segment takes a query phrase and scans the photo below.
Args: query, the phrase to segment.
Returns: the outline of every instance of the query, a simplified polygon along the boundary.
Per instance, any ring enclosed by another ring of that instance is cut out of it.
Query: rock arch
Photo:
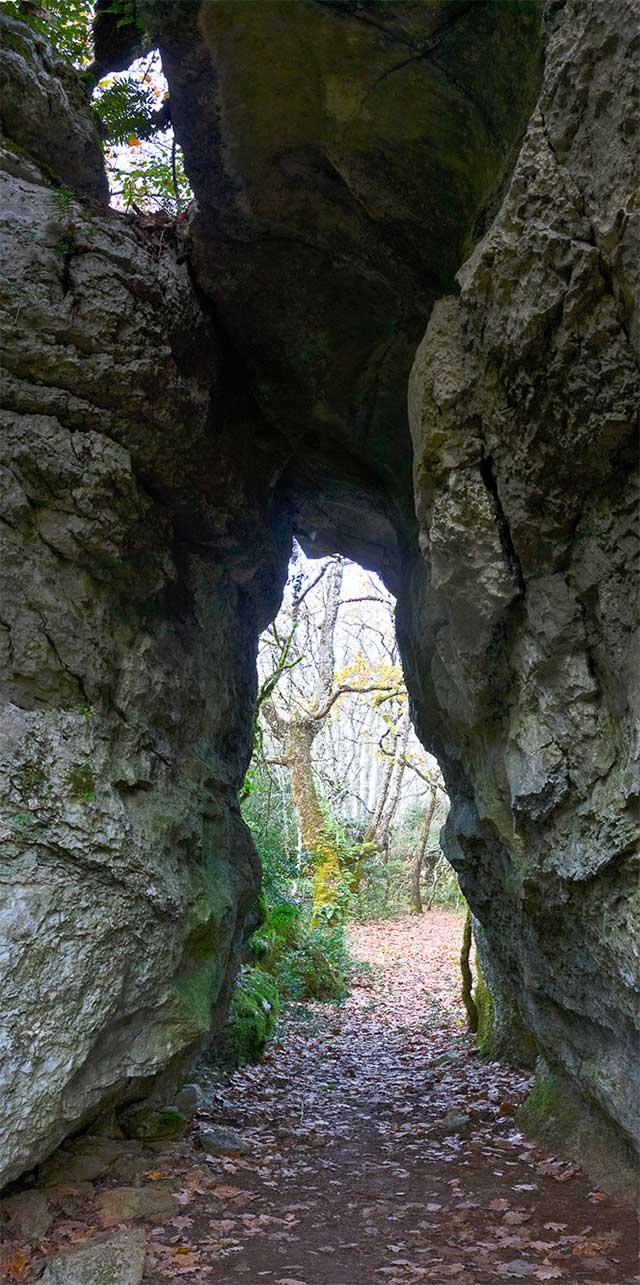
[[[380,571],[399,598],[399,635],[418,730],[441,760],[453,798],[447,848],[482,929],[483,951],[497,996],[525,1022],[548,1061],[565,1072],[618,1141],[637,1133],[633,1091],[637,1046],[637,752],[633,739],[637,680],[632,639],[636,382],[632,192],[634,27],[630,3],[408,4],[308,0],[240,7],[152,2],[148,13],[170,82],[173,117],[200,207],[187,232],[159,229],[106,210],[97,139],[88,114],[30,30],[2,18],[5,133],[2,464],[3,850],[4,1165],[0,1182],[18,1176],[98,1111],[177,1074],[223,1013],[260,878],[235,797],[250,755],[256,635],[276,610],[293,531],[312,550],[339,550]],[[48,167],[79,199],[61,200]]]

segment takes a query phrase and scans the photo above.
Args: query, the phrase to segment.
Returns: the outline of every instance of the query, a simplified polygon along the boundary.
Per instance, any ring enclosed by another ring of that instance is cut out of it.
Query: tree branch
[[[359,687],[348,684],[341,684],[333,692],[324,705],[318,710],[314,710],[308,711],[308,717],[314,721],[320,721],[325,718],[335,703],[342,695],[347,693],[360,694],[377,691],[388,692],[396,690],[393,686],[376,684]]]

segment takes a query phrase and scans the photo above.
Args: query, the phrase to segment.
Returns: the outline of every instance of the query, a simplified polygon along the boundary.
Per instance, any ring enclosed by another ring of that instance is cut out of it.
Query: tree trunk
[[[377,836],[389,789],[394,763],[393,758],[389,758],[385,763],[382,778],[378,788],[378,795],[370,823],[365,834],[364,843],[377,844]]]
[[[436,805],[437,791],[435,785],[431,789],[430,799],[427,804],[420,831],[418,851],[411,868],[411,882],[410,886],[412,913],[419,915],[423,913],[423,907],[421,895],[420,882],[421,873],[428,842],[431,825]]]
[[[406,766],[406,750],[411,725],[408,706],[403,712],[399,721],[394,757],[392,764],[392,776],[388,787],[386,801],[381,814],[376,837],[378,844],[382,851],[388,854],[389,838],[392,823],[399,803],[401,788]]]
[[[324,612],[321,626],[318,653],[318,680],[316,696],[317,707],[323,706],[330,696],[333,688],[335,665],[335,634],[344,569],[344,559],[338,558],[330,565],[326,580],[326,596]]]
[[[423,851],[419,850],[418,855],[414,858],[411,869],[410,887],[411,909],[411,913],[418,915],[423,914],[423,907],[421,895],[420,881]]]
[[[335,914],[342,881],[337,843],[328,826],[321,807],[313,773],[312,758],[312,748],[317,728],[312,723],[306,721],[290,725],[286,750],[291,774],[292,798],[304,849],[308,854],[313,866],[313,880],[312,927],[324,916]]]

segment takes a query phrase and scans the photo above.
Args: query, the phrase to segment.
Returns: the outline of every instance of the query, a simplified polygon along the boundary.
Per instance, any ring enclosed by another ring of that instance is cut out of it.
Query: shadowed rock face
[[[200,208],[192,228],[191,268],[234,349],[241,354],[255,405],[284,442],[272,461],[274,478],[288,468],[285,488],[322,495],[345,478],[351,492],[358,475],[396,528],[414,526],[406,400],[408,373],[435,299],[452,288],[475,222],[508,172],[508,159],[535,101],[542,62],[538,4],[328,3],[306,0],[243,5],[149,5],[146,12],[157,39],[171,90],[172,116]],[[369,560],[386,561],[398,535],[373,536]],[[349,524],[353,538],[363,541],[362,519],[349,520],[345,510],[330,526]]]
[[[419,732],[441,760],[454,802],[445,840],[490,952],[492,981],[521,1012],[548,1060],[562,1067],[627,1138],[635,1132],[631,1088],[637,994],[633,702],[637,690],[632,639],[634,321],[631,187],[633,20],[626,3],[548,5],[546,70],[540,101],[540,13],[528,3],[172,3],[155,0],[148,10],[170,82],[173,116],[200,207],[183,242],[119,215],[56,197],[16,127],[0,161],[6,186],[3,401],[0,648],[3,660],[3,942],[4,1182],[31,1165],[108,1102],[143,1095],[159,1072],[173,1076],[223,1012],[258,885],[257,863],[235,799],[250,754],[256,635],[275,612],[293,530],[311,551],[339,550],[379,570],[399,596],[399,634]]]

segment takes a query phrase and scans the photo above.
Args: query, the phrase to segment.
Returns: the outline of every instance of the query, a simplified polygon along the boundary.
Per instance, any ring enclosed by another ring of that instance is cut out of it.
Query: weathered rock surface
[[[0,1213],[8,1219],[10,1228],[13,1233],[26,1240],[31,1238],[39,1240],[44,1238],[53,1218],[49,1205],[46,1193],[38,1190],[25,1190],[2,1199]]]
[[[156,1107],[151,1104],[135,1104],[120,1114],[119,1122],[128,1137],[143,1140],[159,1140],[165,1138],[180,1137],[184,1132],[187,1121],[180,1111],[174,1107]]]
[[[116,1222],[123,1220],[138,1218],[146,1218],[157,1219],[171,1216],[178,1213],[180,1205],[175,1195],[164,1185],[156,1183],[146,1186],[124,1186],[107,1189],[99,1194],[98,1203],[103,1216]]]
[[[197,1135],[199,1143],[209,1155],[242,1155],[251,1153],[251,1146],[234,1130],[226,1127],[210,1125],[200,1127]]]
[[[280,2],[159,4],[153,0],[143,9],[158,41],[171,91],[172,117],[199,204],[191,233],[191,267],[242,362],[253,399],[272,430],[270,458],[281,476],[281,492],[314,549],[341,541],[345,551],[392,576],[401,542],[415,538],[405,389],[412,361],[435,299],[450,288],[475,224],[505,178],[511,151],[534,105],[542,65],[538,4],[386,3]]]
[[[271,537],[269,513],[222,461],[225,435],[234,432],[212,334],[169,237],[146,237],[125,217],[61,200],[34,165],[7,145],[1,156],[2,343],[0,477],[0,656],[2,661],[0,978],[2,1017],[0,1181],[7,1181],[43,1158],[74,1128],[111,1100],[140,1097],[151,1076],[178,1063],[225,1010],[247,916],[253,914],[259,874],[254,849],[239,814],[235,795],[250,753],[256,633],[278,603],[274,561],[286,562],[286,545]]]
[[[631,4],[567,3],[550,9],[545,82],[502,207],[490,230],[459,273],[460,295],[437,303],[413,369],[410,398],[420,542],[431,580],[419,614],[429,620],[424,652],[416,659],[419,725],[428,736],[437,716],[439,744],[456,799],[447,829],[447,846],[496,966],[549,1061],[562,1067],[628,1138],[638,1135],[639,814],[637,584],[638,237],[637,182],[637,17]]]
[[[158,1107],[184,1079],[187,1057],[223,1016],[258,884],[257,862],[235,800],[251,748],[255,638],[276,608],[292,529],[309,549],[340,551],[378,569],[399,594],[399,632],[418,728],[441,760],[454,803],[446,840],[499,978],[552,1066],[557,1062],[627,1139],[637,1130],[633,1088],[637,1009],[637,755],[632,742],[637,693],[630,582],[634,544],[635,284],[631,171],[634,159],[632,4],[574,0],[547,5],[545,85],[514,164],[540,81],[539,5],[416,4],[300,3],[243,6],[154,0],[149,10],[171,85],[173,118],[200,206],[186,241],[55,194],[37,161],[43,156],[17,116],[3,122],[16,143],[2,151],[3,221],[0,656],[3,665],[1,970],[3,1182],[42,1159],[72,1129],[121,1100],[137,1101],[162,1071]],[[56,175],[86,196],[99,194],[89,159],[86,186],[74,172],[88,136],[82,107],[78,132],[62,103],[60,134],[71,128],[71,170]],[[37,50],[43,72],[21,74],[29,121],[50,70]],[[411,449],[405,405],[408,368],[433,307],[411,380]],[[460,274],[460,295],[453,298],[455,269],[488,226]]]
[[[48,174],[79,195],[104,204],[108,202],[108,188],[96,122],[90,114],[88,91],[79,77],[74,75],[63,61],[55,57],[43,37],[37,36],[29,26],[0,14],[0,129],[29,156],[44,166]]]

